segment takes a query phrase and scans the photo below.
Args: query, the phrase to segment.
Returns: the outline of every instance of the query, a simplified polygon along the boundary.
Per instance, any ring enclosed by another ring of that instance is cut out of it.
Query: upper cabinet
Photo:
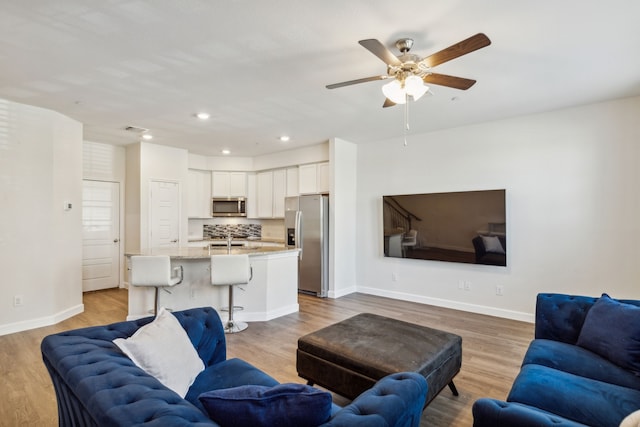
[[[247,197],[247,172],[230,172],[212,171],[212,180],[211,187],[212,189],[211,196],[216,198],[235,197]]]
[[[188,202],[188,217],[195,218],[206,218],[211,217],[210,207],[211,191],[211,173],[208,171],[189,169],[188,172],[188,188],[186,189]]]
[[[286,175],[287,171],[283,169],[273,171],[273,218],[284,218],[285,210],[286,186],[287,180]]]
[[[299,181],[298,166],[292,167],[286,169],[286,196],[289,197],[298,196],[299,194],[298,185],[299,187]]]
[[[285,169],[262,172],[256,174],[256,194],[257,218],[284,218],[284,201],[286,194],[286,188],[287,178]]]
[[[299,166],[298,173],[298,188],[299,194],[307,194],[328,193],[330,184],[330,170],[328,161],[323,163],[309,164]]]

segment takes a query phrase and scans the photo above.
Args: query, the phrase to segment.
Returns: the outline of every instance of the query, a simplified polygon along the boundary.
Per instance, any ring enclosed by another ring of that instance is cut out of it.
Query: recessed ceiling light
[[[148,134],[146,133],[142,135],[142,138],[146,140],[150,140],[154,138],[153,137],[151,134]]]
[[[220,152],[224,155],[229,155],[231,153],[229,149],[224,149]]]
[[[210,118],[210,114],[205,112],[199,112],[201,113],[197,113],[196,116],[197,118],[202,120],[206,120]]]
[[[279,140],[283,142],[288,142],[290,139],[290,137],[286,135],[284,135],[279,137]]]

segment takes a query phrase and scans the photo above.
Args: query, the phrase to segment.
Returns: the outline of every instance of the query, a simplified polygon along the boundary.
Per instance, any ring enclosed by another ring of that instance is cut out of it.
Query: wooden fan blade
[[[491,44],[491,42],[487,36],[481,32],[475,35],[429,56],[424,58],[420,63],[429,67],[433,67],[487,46]]]
[[[365,40],[360,40],[359,43],[368,50],[379,58],[388,65],[395,65],[397,66],[401,65],[401,61],[388,49],[379,41],[376,39],[367,39]]]
[[[383,80],[389,78],[389,76],[384,75],[382,76],[375,76],[364,78],[353,80],[327,85],[326,86],[327,89],[333,89],[342,87],[350,85],[368,82],[372,81]]]
[[[383,108],[386,108],[391,107],[397,105],[397,104],[390,100],[391,99],[385,98],[385,101],[383,105]]]
[[[432,73],[427,75],[423,79],[424,82],[441,86],[445,86],[455,88],[455,89],[466,90],[468,89],[476,83],[476,80],[469,79],[436,73]]]

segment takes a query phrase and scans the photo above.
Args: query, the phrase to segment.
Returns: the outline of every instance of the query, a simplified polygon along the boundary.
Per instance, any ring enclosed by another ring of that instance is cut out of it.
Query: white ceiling
[[[400,2],[373,0],[225,0],[3,0],[0,5],[0,98],[52,109],[84,123],[85,140],[123,145],[138,141],[138,135],[124,130],[129,125],[151,129],[155,143],[181,147],[198,154],[217,155],[226,147],[236,156],[258,155],[323,142],[334,136],[357,143],[403,136],[403,107],[382,109],[381,81],[329,90],[324,85],[386,73],[386,65],[356,42],[375,37],[391,49],[398,38],[408,36],[416,40],[412,52],[424,57],[482,31],[493,41],[490,46],[434,68],[436,72],[475,79],[479,82],[466,92],[433,85],[433,94],[410,105],[411,134],[640,94],[640,3],[636,0],[474,0],[407,0]],[[193,116],[198,111],[210,112],[212,118],[204,123]],[[292,136],[287,144],[276,139],[283,133]]]

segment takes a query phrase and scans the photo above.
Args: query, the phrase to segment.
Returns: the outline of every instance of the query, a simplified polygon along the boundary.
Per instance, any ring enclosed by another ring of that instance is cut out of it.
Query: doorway
[[[82,218],[83,230],[83,248],[82,281],[83,292],[119,287],[120,281],[120,183],[114,182],[83,180]]]

